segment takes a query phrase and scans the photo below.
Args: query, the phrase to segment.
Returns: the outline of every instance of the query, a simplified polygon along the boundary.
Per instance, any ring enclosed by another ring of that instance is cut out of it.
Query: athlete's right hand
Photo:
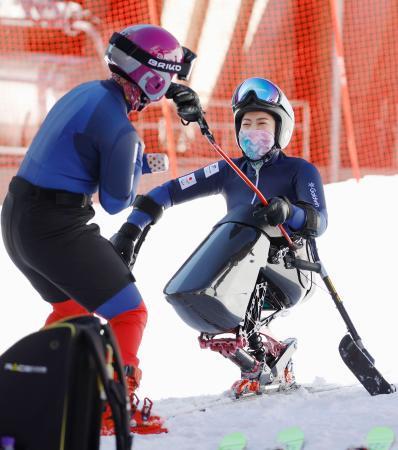
[[[253,215],[258,218],[265,216],[270,226],[276,226],[282,224],[292,216],[293,212],[293,208],[291,203],[287,197],[274,197],[269,200],[268,206],[259,205],[254,212]]]
[[[195,91],[189,87],[184,85],[172,82],[168,90],[165,95],[167,99],[172,99],[175,103],[177,108],[177,112],[181,119],[187,122],[195,122],[201,119],[204,113],[201,106],[199,97]]]
[[[134,264],[134,257],[135,259],[134,250],[135,243],[142,231],[136,226],[128,222],[125,222],[118,232],[111,237],[110,241],[116,250],[120,255],[126,263],[130,269],[131,269]]]

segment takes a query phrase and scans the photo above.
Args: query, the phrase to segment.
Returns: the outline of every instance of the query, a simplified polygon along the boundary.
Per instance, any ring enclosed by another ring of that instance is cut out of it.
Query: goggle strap
[[[234,102],[233,107],[234,110],[238,108],[241,108],[246,106],[253,102],[258,104],[260,106],[265,105],[263,106],[267,106],[276,107],[281,106],[277,103],[263,100],[259,98],[258,97],[254,91],[255,90],[251,90],[247,92],[246,92],[242,99],[240,101]]]
[[[187,78],[191,71],[193,57],[190,62],[183,62],[179,63],[156,58],[140,48],[120,33],[114,32],[110,39],[109,43],[122,51],[129,56],[134,58],[146,66],[156,70],[168,73],[177,73],[179,77]],[[196,56],[194,53],[189,51],[192,54]],[[184,57],[186,52],[184,50]]]

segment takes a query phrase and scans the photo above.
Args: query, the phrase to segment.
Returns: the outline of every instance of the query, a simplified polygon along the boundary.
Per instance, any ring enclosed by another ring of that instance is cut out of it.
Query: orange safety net
[[[398,3],[394,0],[375,1],[371,0],[271,0],[267,1],[241,0],[229,45],[211,91],[206,110],[206,118],[219,144],[233,157],[241,153],[236,145],[230,101],[234,88],[247,77],[262,76],[276,82],[290,99],[296,113],[296,127],[292,141],[286,151],[290,155],[307,158],[320,169],[326,183],[373,173],[389,174],[398,173],[398,65]],[[159,24],[164,4],[163,0],[81,0],[67,1],[45,0],[3,0],[0,4],[0,88],[2,100],[0,107],[0,203],[3,198],[9,181],[16,171],[25,151],[44,117],[56,99],[80,82],[107,77],[108,71],[103,61],[103,53],[108,39],[112,33],[132,24],[141,23]],[[172,162],[170,174],[158,174],[142,177],[141,192],[169,178],[195,169],[217,158],[195,124],[183,128],[171,102],[164,101],[152,105],[139,115],[133,114],[132,119],[146,145],[146,152],[168,152]],[[184,44],[196,52],[205,33],[212,33],[213,45],[217,45],[218,30],[205,27],[211,3],[207,0],[196,0]],[[208,58],[203,50],[197,59]],[[264,3],[264,8],[254,8],[259,3]],[[257,25],[253,31],[253,18]]]

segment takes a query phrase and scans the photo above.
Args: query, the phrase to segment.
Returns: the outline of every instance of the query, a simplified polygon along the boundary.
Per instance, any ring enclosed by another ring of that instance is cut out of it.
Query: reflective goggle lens
[[[254,92],[258,99],[270,103],[278,103],[280,97],[280,93],[276,86],[267,80],[260,78],[251,78],[242,83],[242,84],[237,90],[234,95],[232,103],[233,107],[242,101],[243,101],[250,92]]]

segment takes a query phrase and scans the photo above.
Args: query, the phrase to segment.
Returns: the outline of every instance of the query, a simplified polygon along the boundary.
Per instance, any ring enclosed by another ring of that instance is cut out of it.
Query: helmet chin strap
[[[124,78],[120,75],[115,73],[111,73],[111,78],[119,84],[123,89],[125,99],[130,106],[132,111],[140,111],[146,107],[150,102],[150,101],[143,93],[139,86],[132,82]]]

